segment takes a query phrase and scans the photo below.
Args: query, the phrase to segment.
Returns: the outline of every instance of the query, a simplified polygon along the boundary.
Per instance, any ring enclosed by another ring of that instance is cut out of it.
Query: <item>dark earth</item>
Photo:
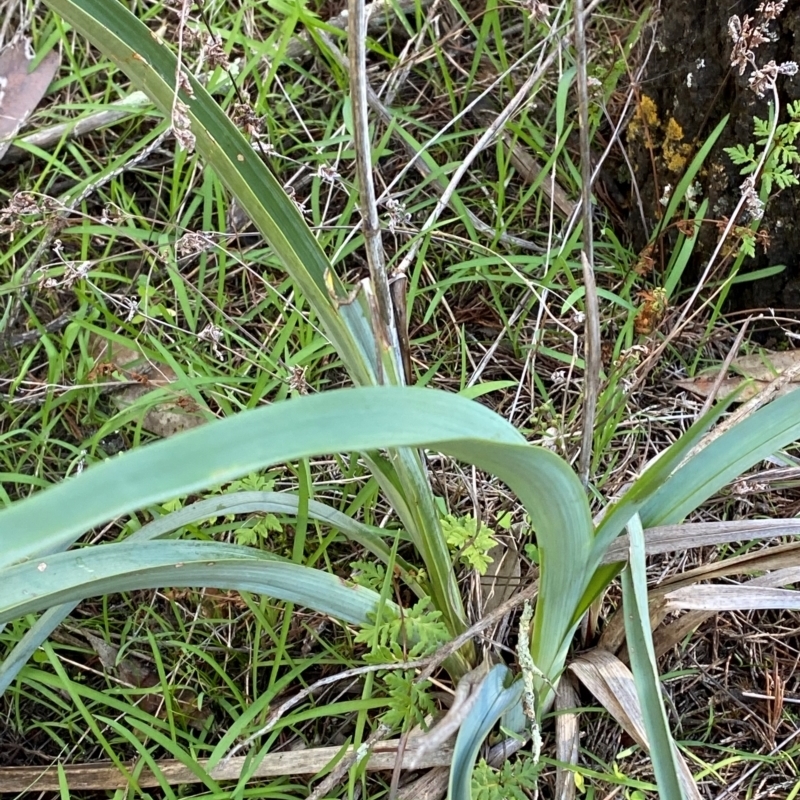
[[[717,242],[719,231],[714,221],[728,218],[739,200],[742,176],[722,148],[741,144],[746,147],[754,140],[753,117],[768,119],[770,91],[760,100],[748,85],[749,68],[742,77],[730,66],[732,42],[727,26],[731,15],[758,17],[758,0],[714,3],[697,0],[664,0],[655,37],[645,76],[638,89],[639,108],[645,96],[654,102],[657,118],[648,147],[645,135],[629,135],[628,148],[646,219],[646,229],[635,195],[631,190],[627,226],[640,250],[658,225],[661,192],[666,184],[676,186],[686,165],[726,113],[731,117],[699,175],[704,197],[709,198],[708,222],[703,224],[693,260],[683,285],[693,289]],[[785,271],[769,278],[735,285],[729,297],[729,311],[770,309],[800,317],[800,186],[780,190],[774,189],[760,228],[770,236],[766,252],[758,246],[755,258],[746,258],[741,272],[749,272],[776,265],[785,265]],[[800,0],[789,0],[780,17],[768,24],[774,39],[761,44],[755,52],[757,63],[800,61]],[[787,121],[786,103],[800,100],[800,73],[792,77],[780,75],[777,81],[781,107],[779,122]],[[668,259],[675,234],[668,234],[661,239],[664,254],[656,254],[656,264]],[[724,277],[725,261],[713,278]]]

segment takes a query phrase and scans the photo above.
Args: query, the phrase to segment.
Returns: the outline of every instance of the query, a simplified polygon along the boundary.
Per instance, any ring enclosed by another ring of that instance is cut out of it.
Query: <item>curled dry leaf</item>
[[[160,437],[166,437],[201,425],[206,419],[193,399],[187,393],[174,390],[174,399],[151,406],[142,398],[156,390],[168,388],[177,381],[177,375],[169,365],[145,357],[141,352],[95,335],[90,342],[90,351],[95,359],[95,365],[89,377],[95,378],[105,376],[119,379],[119,387],[115,388],[111,385],[113,401],[120,411],[138,404],[143,407],[142,428]]]
[[[754,397],[783,372],[796,367],[800,364],[800,349],[791,351],[767,351],[734,359],[730,364],[734,373],[727,376],[718,384],[719,370],[707,372],[693,378],[677,381],[677,385],[700,396],[707,397],[718,386],[717,392],[720,397],[735,391],[747,378],[751,381],[743,390],[738,400],[744,402]],[[781,396],[797,388],[800,383],[800,376],[796,376],[790,383],[780,389],[777,396]]]
[[[580,655],[571,662],[568,668],[608,711],[634,741],[646,749],[648,744],[632,674],[629,668],[610,652],[599,648],[595,649]]]

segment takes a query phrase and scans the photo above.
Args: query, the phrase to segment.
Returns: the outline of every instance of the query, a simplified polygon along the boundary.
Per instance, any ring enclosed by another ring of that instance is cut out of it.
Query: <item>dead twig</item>
[[[593,228],[591,199],[592,189],[592,170],[589,134],[589,103],[587,73],[587,50],[585,34],[584,0],[575,0],[574,12],[580,139],[582,185],[581,199],[583,250],[582,261],[585,296],[585,358],[582,444],[579,461],[579,473],[585,488],[589,484],[595,417],[599,390],[601,363],[601,349],[598,299],[594,273]]]
[[[408,363],[408,353],[401,353],[400,344],[387,273],[373,178],[368,113],[368,85],[366,62],[367,21],[364,0],[349,0],[348,48],[349,52],[349,78],[354,130],[354,142],[360,207],[367,259],[375,298],[375,311],[372,322],[381,357],[387,352],[395,364],[394,375],[404,383],[404,363]],[[381,358],[376,365],[380,380],[383,371]],[[389,383],[395,382],[390,378]]]

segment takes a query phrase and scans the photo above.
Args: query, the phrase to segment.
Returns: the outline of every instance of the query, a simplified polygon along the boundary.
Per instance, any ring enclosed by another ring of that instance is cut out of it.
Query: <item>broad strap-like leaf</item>
[[[671,474],[699,442],[712,425],[717,421],[735,398],[735,394],[726,398],[697,421],[674,443],[655,460],[623,496],[608,507],[602,521],[597,528],[591,556],[587,564],[588,575],[585,592],[577,606],[572,622],[575,626],[589,607],[621,570],[624,564],[602,564],[604,557],[608,549],[634,515],[640,512],[653,495],[667,480]]]
[[[450,775],[448,800],[471,800],[471,779],[479,748],[498,720],[512,708],[521,704],[523,689],[522,680],[511,682],[511,673],[505,665],[500,664],[492,667],[487,676],[476,690],[479,695],[460,728],[456,739]]]
[[[251,548],[226,543],[169,540],[101,545],[61,553],[9,567],[2,571],[3,594],[0,600],[0,624],[29,613],[103,594],[166,587],[210,587],[252,592],[303,605],[353,624],[366,624],[381,598],[375,591],[344,582],[335,575],[286,561]]]
[[[289,492],[243,491],[222,494],[189,504],[180,509],[155,519],[134,533],[128,540],[141,540],[158,538],[185,526],[217,516],[248,514],[281,514],[294,517],[298,514],[300,506],[299,497]],[[319,501],[308,500],[306,511],[310,519],[327,524],[337,529],[385,563],[388,559],[392,548],[381,538],[392,533],[354,520],[343,513]],[[395,563],[405,570],[410,568],[406,562],[395,557]]]
[[[184,107],[197,148],[266,239],[304,297],[321,320],[322,326],[356,385],[402,384],[398,361],[374,333],[369,303],[361,291],[353,298],[334,272],[299,210],[246,139],[199,82],[181,67],[182,81],[190,88],[175,90],[180,65],[173,51],[120,3],[103,0],[45,0],[49,5],[119,66],[145,92],[168,119],[173,119],[176,100]],[[422,462],[416,453],[401,450],[390,455],[392,469],[400,476],[399,485],[394,487],[397,512],[423,558],[430,580],[431,595],[454,634],[466,628],[466,618]],[[384,481],[381,488],[390,493],[392,488]],[[381,482],[386,476],[379,472],[375,476]]]
[[[294,494],[252,491],[225,494],[194,503],[155,519],[125,539],[127,543],[139,543],[166,536],[182,527],[219,515],[261,513],[297,515],[300,501]],[[2,695],[31,656],[56,628],[77,606],[77,601],[50,608],[39,617],[0,664],[0,695]],[[307,505],[307,512],[310,518],[334,526],[385,562],[392,549],[381,539],[381,530],[356,521],[320,502],[311,500]],[[405,577],[411,567],[402,558],[395,556],[394,561]],[[422,597],[422,590],[410,579],[408,584]]]
[[[631,518],[643,508],[661,488],[670,476],[697,445],[705,434],[720,418],[736,397],[735,393],[723,400],[699,419],[674,443],[652,463],[625,494],[608,508],[602,521],[598,527],[594,547],[593,558],[599,565],[606,550],[626,526]],[[643,516],[642,520],[645,527],[652,527],[655,523],[646,522]]]
[[[622,580],[626,636],[637,693],[641,708],[660,796],[664,800],[679,800],[685,796],[682,785],[678,753],[669,728],[663,701],[650,628],[643,529],[639,518],[636,514],[628,525],[630,548],[628,567],[622,572]]]
[[[538,667],[549,676],[562,654],[576,606],[585,589],[585,566],[592,543],[592,525],[587,501],[580,483],[567,464],[547,449],[530,445],[505,419],[473,401],[435,390],[391,387],[374,387],[334,391],[287,401],[235,415],[87,468],[83,473],[0,512],[0,566],[61,551],[94,526],[152,504],[202,490],[282,462],[334,452],[367,452],[384,447],[429,447],[474,464],[504,480],[526,506],[536,532],[543,566],[532,655]]]

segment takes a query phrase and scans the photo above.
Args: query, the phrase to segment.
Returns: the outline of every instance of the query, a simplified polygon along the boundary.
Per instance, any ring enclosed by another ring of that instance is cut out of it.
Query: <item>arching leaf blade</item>
[[[641,708],[660,796],[664,800],[684,798],[676,749],[669,727],[662,697],[650,626],[644,541],[644,534],[639,516],[635,514],[628,526],[630,537],[630,555],[628,567],[623,571],[622,578],[625,628],[633,675]]]
[[[334,575],[279,559],[254,549],[225,543],[170,540],[102,545],[54,554],[41,560],[21,563],[1,571],[4,591],[0,606],[0,624],[27,614],[103,594],[168,587],[218,588],[252,592],[299,604],[353,624],[365,624],[381,598],[375,591],[346,583]]]
[[[522,681],[516,681],[506,686],[511,677],[511,673],[505,665],[495,665],[478,688],[478,698],[459,729],[453,753],[448,796],[449,800],[471,800],[471,779],[479,748],[498,720],[510,709],[521,702],[523,688]]]
[[[168,535],[181,527],[201,521],[217,515],[257,513],[278,513],[293,515],[298,511],[299,501],[295,494],[253,491],[225,494],[194,503],[158,518],[145,525],[125,540],[130,543],[147,541]],[[31,656],[56,628],[77,607],[73,601],[50,608],[39,617],[0,664],[0,695],[2,695]],[[309,518],[334,526],[385,562],[392,550],[380,537],[380,530],[351,519],[344,514],[318,501],[308,501]],[[395,564],[406,574],[411,566],[403,559],[395,555]]]
[[[646,527],[678,523],[703,502],[755,464],[800,438],[800,392],[792,391],[761,408],[710,443],[683,465],[656,490],[644,505],[641,512],[642,524]]]
[[[543,576],[532,651],[540,669],[549,675],[558,664],[576,605],[585,588],[584,565],[592,544],[591,517],[582,487],[568,465],[547,449],[529,445],[508,422],[480,404],[436,390],[390,387],[367,387],[304,397],[247,412],[193,430],[88,468],[84,473],[0,512],[1,561],[4,565],[62,550],[96,525],[148,505],[224,483],[276,463],[333,452],[370,451],[383,447],[429,447],[476,465],[498,476],[518,495],[530,515],[547,571]]]

